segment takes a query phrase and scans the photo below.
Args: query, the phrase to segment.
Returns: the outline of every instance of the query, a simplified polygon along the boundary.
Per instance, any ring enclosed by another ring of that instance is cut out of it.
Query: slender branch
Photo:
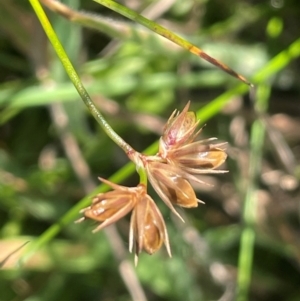
[[[254,252],[255,236],[256,236],[254,228],[256,222],[257,200],[256,196],[257,192],[257,178],[261,171],[262,150],[264,142],[265,131],[265,127],[261,120],[259,119],[253,123],[251,130],[251,140],[250,142],[251,150],[248,174],[249,173],[248,185],[245,198],[242,218],[245,225],[241,237],[238,267],[237,292],[237,301],[247,301],[251,280],[253,258]],[[265,112],[267,107],[270,93],[270,86],[259,85],[258,88],[257,99],[255,107],[259,113]]]
[[[38,0],[29,0],[35,12],[39,19],[44,30],[55,50],[68,75],[78,92],[85,104],[88,108],[91,113],[109,137],[127,153],[134,152],[134,151],[110,126],[94,104],[85,88],[84,87],[80,79],[68,57],[63,47],[57,37],[43,9]]]

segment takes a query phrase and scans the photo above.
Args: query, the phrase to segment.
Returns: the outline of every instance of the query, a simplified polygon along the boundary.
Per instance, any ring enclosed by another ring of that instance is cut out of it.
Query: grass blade
[[[253,86],[246,78],[241,75],[237,73],[225,64],[210,56],[201,49],[170,31],[162,26],[142,16],[128,8],[121,5],[113,1],[107,0],[93,0],[96,2],[124,16],[144,26],[171,41],[192,53],[198,56],[219,68],[226,72],[232,76],[240,80],[248,85]]]
[[[243,216],[243,223],[245,226],[241,234],[240,247],[238,266],[238,274],[237,301],[244,301],[248,300],[248,293],[251,281],[252,267],[255,239],[255,232],[254,228],[256,221],[256,206],[257,198],[256,200],[257,186],[257,178],[261,171],[262,160],[265,131],[264,123],[259,119],[254,121],[251,130],[250,145],[251,149],[248,174],[248,184],[244,203]],[[258,86],[256,108],[259,113],[264,113],[267,108],[271,89],[270,86],[261,85]]]

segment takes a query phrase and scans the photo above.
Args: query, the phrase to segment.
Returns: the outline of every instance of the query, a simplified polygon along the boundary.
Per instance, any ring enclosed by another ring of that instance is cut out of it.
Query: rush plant
[[[136,264],[139,253],[143,250],[150,254],[156,252],[164,242],[171,257],[168,235],[163,218],[153,200],[147,193],[148,179],[157,193],[174,214],[184,221],[174,207],[174,205],[188,208],[197,207],[199,202],[190,182],[204,183],[198,175],[209,173],[221,173],[226,171],[215,169],[223,163],[227,156],[225,152],[225,143],[211,144],[216,138],[196,141],[196,139],[202,129],[198,129],[199,123],[194,112],[189,111],[189,101],[181,113],[175,110],[170,117],[163,131],[159,144],[159,152],[154,156],[149,156],[142,154],[135,150],[120,137],[110,126],[93,102],[80,80],[74,68],[68,58],[38,0],[29,0],[36,12],[46,33],[70,78],[87,107],[109,137],[124,150],[128,157],[135,165],[140,178],[139,184],[135,187],[129,187],[120,186],[103,179],[100,180],[110,185],[114,191],[99,194],[93,198],[92,204],[81,211],[84,216],[76,222],[89,218],[102,223],[93,231],[97,231],[113,223],[131,211],[133,211],[131,219],[129,249],[135,252]],[[112,1],[96,1],[149,28],[204,59],[212,63],[221,69],[244,82],[251,85],[246,79],[224,64],[211,57],[200,49],[155,23]],[[63,9],[59,3],[55,7],[55,2],[44,1],[59,10]]]
[[[88,109],[106,133],[127,155],[132,164],[126,166],[108,180],[99,179],[110,187],[111,191],[106,191],[103,185],[92,191],[92,201],[89,195],[76,204],[58,221],[50,226],[36,241],[29,245],[23,259],[27,258],[39,248],[49,242],[66,225],[72,222],[76,217],[80,208],[83,216],[77,222],[90,219],[99,223],[93,231],[100,231],[131,212],[131,217],[129,229],[129,251],[134,253],[136,264],[139,254],[143,251],[152,255],[164,244],[170,257],[171,251],[170,243],[173,237],[169,238],[164,219],[152,197],[148,193],[148,183],[150,183],[161,199],[177,217],[183,220],[175,207],[194,208],[200,203],[192,186],[193,182],[202,184],[201,175],[208,173],[212,174],[226,172],[217,169],[226,159],[226,144],[215,142],[216,137],[202,140],[198,138],[202,131],[195,113],[189,110],[189,102],[181,112],[175,110],[166,124],[159,142],[155,143],[142,153],[135,150],[122,139],[110,126],[93,102],[69,60],[42,8],[40,2],[52,10],[71,21],[92,28],[100,27],[100,20],[92,14],[79,13],[59,2],[50,0],[29,0],[35,11],[64,68]],[[241,220],[243,225],[239,258],[237,284],[237,300],[246,300],[250,284],[255,234],[254,230],[255,218],[254,188],[249,186]],[[244,77],[238,74],[227,66],[207,54],[201,49],[156,23],[112,1],[106,0],[96,0],[101,4],[146,27],[155,33],[175,43],[200,58],[209,62],[245,83],[252,86]],[[294,59],[300,56],[300,42],[299,38],[267,63],[266,66],[254,75],[253,82],[260,85],[282,69]],[[197,114],[203,123],[218,112],[231,97],[244,94],[248,91],[247,86],[242,84],[224,93],[202,108]],[[253,153],[250,166],[251,175],[250,180],[254,183],[260,167],[260,153],[263,143],[263,136],[264,124],[257,123],[253,127],[251,142]],[[141,179],[134,188],[117,185],[134,170],[133,163]],[[267,103],[269,96],[261,97],[261,101]],[[121,32],[118,36],[126,37],[126,32]],[[101,24],[103,30],[106,24]],[[259,91],[265,91],[262,87]]]

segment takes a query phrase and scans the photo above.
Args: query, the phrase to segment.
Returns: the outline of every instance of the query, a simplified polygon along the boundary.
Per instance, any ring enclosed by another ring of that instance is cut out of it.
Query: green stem
[[[147,187],[148,181],[148,179],[146,171],[144,167],[142,166],[138,167],[137,166],[137,171],[139,175],[140,181],[139,179],[139,184],[143,184],[146,188]]]
[[[252,266],[254,252],[255,238],[255,231],[254,227],[256,222],[257,198],[256,194],[257,192],[257,178],[261,171],[262,151],[265,134],[265,128],[263,122],[259,119],[252,124],[250,143],[251,151],[249,163],[249,172],[248,185],[246,193],[242,219],[245,226],[241,236],[238,269],[237,301],[244,301],[248,300],[248,294],[251,282]],[[255,107],[258,113],[262,113],[266,111],[270,92],[270,86],[259,85],[257,92],[257,100]]]
[[[156,23],[142,16],[126,7],[123,6],[113,1],[109,0],[93,0],[96,2],[136,22],[144,26],[171,41],[212,64],[226,72],[234,77],[251,86],[253,86],[248,80],[241,75],[237,73],[229,67],[221,62],[206,54],[203,50],[173,33],[167,29]]]
[[[68,57],[65,51],[53,29],[43,9],[38,0],[29,0],[36,14],[39,19],[44,30],[55,50],[68,75],[78,92],[87,107],[91,113],[109,137],[128,154],[129,153],[134,151],[111,127],[107,122],[103,116],[99,111],[91,99],[88,93],[84,87],[80,79]]]

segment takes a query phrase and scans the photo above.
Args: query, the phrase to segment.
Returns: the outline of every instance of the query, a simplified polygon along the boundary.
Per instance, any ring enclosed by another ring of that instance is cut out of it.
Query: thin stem
[[[241,75],[237,73],[228,66],[205,53],[203,50],[182,38],[160,25],[148,19],[133,11],[128,8],[110,0],[93,0],[96,2],[136,22],[144,26],[158,34],[162,36],[187,50],[192,53],[198,56],[219,68],[236,78],[237,78],[248,85],[253,86],[246,78]]]
[[[144,167],[141,167],[137,168],[137,171],[139,175],[140,179],[139,184],[142,184],[146,186],[144,187],[147,187],[148,181],[148,179],[146,171]]]
[[[68,57],[65,51],[53,29],[43,9],[38,0],[29,0],[37,16],[40,21],[43,28],[59,58],[64,67],[65,70],[85,104],[91,113],[97,121],[108,136],[119,146],[124,150],[127,154],[134,151],[111,127],[107,122],[103,116],[99,111],[91,99],[88,93],[84,87],[80,79]]]
[[[146,188],[147,187],[148,179],[144,164],[144,158],[146,156],[136,151],[135,152],[129,153],[128,156],[131,161],[135,163],[137,173],[139,174],[139,184],[143,184]]]
[[[238,269],[238,274],[237,301],[244,301],[248,300],[248,294],[251,282],[252,266],[254,253],[255,237],[255,231],[254,227],[256,223],[257,197],[256,199],[257,187],[257,178],[261,171],[262,151],[265,134],[265,127],[262,121],[259,119],[253,123],[251,130],[251,140],[250,142],[251,150],[249,166],[249,176],[242,218],[245,226],[241,236]],[[270,86],[259,85],[257,93],[257,100],[255,107],[259,114],[266,111],[270,93]]]

